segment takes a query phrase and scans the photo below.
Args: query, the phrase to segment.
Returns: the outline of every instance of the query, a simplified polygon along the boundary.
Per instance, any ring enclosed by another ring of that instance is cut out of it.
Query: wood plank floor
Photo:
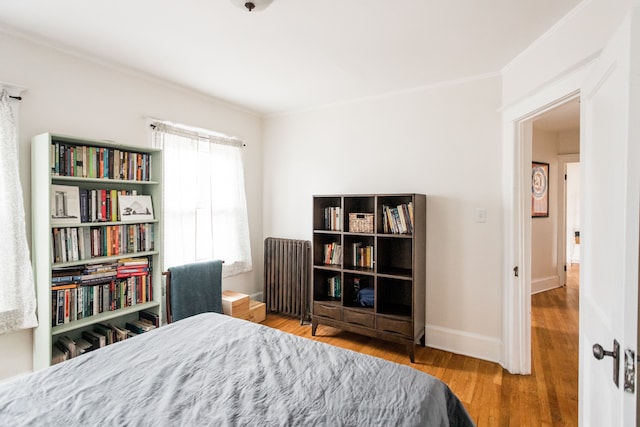
[[[298,320],[270,313],[263,324],[297,335],[411,366],[445,381],[463,403],[478,426],[578,426],[578,265],[574,264],[569,272],[567,286],[538,294],[532,296],[532,376],[511,375],[497,364],[430,348],[416,347],[416,364],[411,364],[403,346],[342,331],[322,325],[318,327],[316,338],[312,337],[309,324],[301,325]]]

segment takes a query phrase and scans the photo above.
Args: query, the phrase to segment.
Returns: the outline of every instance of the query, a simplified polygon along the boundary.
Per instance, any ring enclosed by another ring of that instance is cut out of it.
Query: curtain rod
[[[157,123],[149,123],[149,127],[155,130],[159,127],[163,126],[167,126],[175,130],[177,134],[188,135],[192,137],[201,138],[206,139],[212,141],[219,140],[228,140],[227,144],[235,145],[234,142],[237,142],[240,147],[246,147],[246,143],[245,143],[237,138],[231,137],[224,135],[216,136],[218,135],[207,135],[199,133],[199,132],[164,123],[159,120],[153,120]]]
[[[19,85],[6,81],[0,80],[0,88],[7,90],[9,98],[14,99],[19,101],[23,98],[19,96],[22,92],[27,90],[27,88],[23,86]],[[11,95],[10,93],[14,93],[16,95]]]

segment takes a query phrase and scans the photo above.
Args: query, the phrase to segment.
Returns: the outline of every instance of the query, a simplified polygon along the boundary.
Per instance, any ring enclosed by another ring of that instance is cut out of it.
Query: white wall
[[[27,228],[30,237],[30,138],[45,131],[90,138],[113,140],[124,144],[145,145],[149,143],[148,129],[145,125],[145,115],[215,130],[243,139],[247,144],[245,151],[246,182],[254,271],[225,280],[222,287],[249,293],[260,293],[262,285],[262,171],[261,118],[254,114],[195,93],[119,69],[89,61],[77,56],[61,52],[16,36],[0,32],[0,81],[13,83],[27,88],[20,103],[19,142],[19,165],[26,206]],[[31,370],[32,364],[32,331],[28,330],[0,336],[0,379]],[[46,240],[37,244],[49,244]]]
[[[558,273],[558,253],[557,249],[559,212],[558,193],[558,133],[538,130],[534,126],[533,133],[532,161],[549,163],[549,188],[548,192],[549,204],[549,217],[532,218],[531,239],[531,292],[535,293],[557,287],[561,285]]]
[[[563,131],[558,133],[558,154],[562,155],[567,154],[580,154],[580,129]]]
[[[311,211],[313,194],[416,192],[427,194],[427,294],[426,309],[428,345],[493,360],[499,360],[501,332],[501,187],[500,116],[497,110],[501,97],[499,76],[485,79],[342,104],[311,111],[266,118],[264,126],[264,235],[312,239]],[[477,207],[487,208],[487,223],[475,223],[474,214]]]

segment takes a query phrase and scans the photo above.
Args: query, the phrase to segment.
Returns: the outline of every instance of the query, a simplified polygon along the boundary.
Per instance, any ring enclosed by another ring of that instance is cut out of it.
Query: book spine
[[[97,149],[97,163],[98,161],[97,168],[97,177],[99,178],[103,178],[104,176],[104,149],[105,148],[101,147]]]
[[[120,179],[120,156],[121,150],[117,149],[115,149],[113,153],[113,159],[112,172],[113,170],[112,178],[115,179]]]
[[[78,261],[79,259],[79,251],[78,232],[78,228],[72,228],[70,229],[71,233],[71,253],[72,255],[71,260],[74,261]]]
[[[108,165],[108,171],[107,176],[110,180],[115,178],[114,167],[114,158],[115,152],[114,148],[109,150]]]
[[[110,190],[103,190],[105,194],[105,214],[103,220],[106,221],[111,221],[111,194]]]
[[[99,190],[100,194],[100,215],[99,220],[104,221],[108,220],[107,219],[107,203],[106,190]]]
[[[79,189],[80,209],[80,219],[81,223],[85,223],[89,222],[89,212],[88,189]]]
[[[71,146],[68,149],[67,154],[68,152],[67,160],[69,167],[69,176],[74,176],[76,175],[75,154],[75,147]]]
[[[84,289],[82,288],[77,288],[77,293],[78,319],[80,319],[84,318],[84,298],[83,300]]]
[[[61,257],[60,258],[61,262],[67,262],[67,244],[66,229],[64,228],[60,228],[59,231],[60,253]]]
[[[110,191],[110,196],[111,205],[110,207],[111,217],[110,221],[115,222],[119,220],[118,209],[118,191],[114,189],[113,189],[111,190]]]
[[[50,155],[50,164],[51,172],[52,176],[57,176],[59,175],[58,166],[58,158],[57,153],[59,149],[59,145],[56,141],[51,143],[49,157]]]
[[[82,146],[82,162],[83,164],[82,177],[87,178],[89,175],[88,154],[88,147],[86,146]]]
[[[62,291],[64,296],[64,318],[63,323],[66,324],[70,322],[70,289],[66,289]]]

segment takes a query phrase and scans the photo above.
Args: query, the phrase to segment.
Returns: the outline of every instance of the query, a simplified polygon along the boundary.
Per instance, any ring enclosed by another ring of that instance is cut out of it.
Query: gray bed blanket
[[[188,318],[31,374],[0,383],[0,426],[383,426],[473,426],[461,403],[443,382],[413,368],[306,339],[260,325],[214,313],[207,313]]]

